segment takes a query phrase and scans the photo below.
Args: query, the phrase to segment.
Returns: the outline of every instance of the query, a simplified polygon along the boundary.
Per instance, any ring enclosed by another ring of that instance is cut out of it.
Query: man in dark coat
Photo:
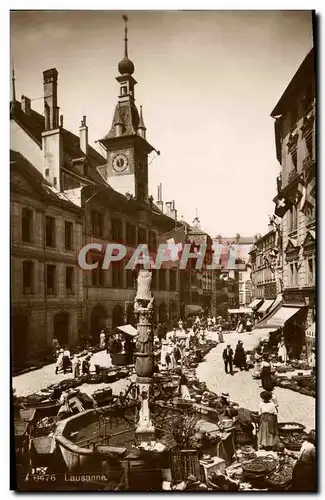
[[[225,373],[228,374],[228,366],[230,370],[230,374],[233,375],[233,351],[230,345],[228,344],[226,348],[224,349],[223,353],[223,357],[225,368]]]

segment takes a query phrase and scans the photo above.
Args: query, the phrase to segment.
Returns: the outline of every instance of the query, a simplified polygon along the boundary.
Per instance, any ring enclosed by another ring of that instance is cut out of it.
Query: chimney
[[[163,212],[163,208],[162,191],[162,183],[160,183],[160,185],[158,187],[158,195],[156,204],[159,209]]]
[[[62,130],[63,120],[59,120],[59,108],[57,105],[57,87],[58,73],[56,69],[52,68],[43,72],[44,100],[45,129],[42,135],[43,169],[43,174],[47,181],[57,188],[60,192],[63,188],[61,174],[61,166],[63,163],[63,153]],[[61,122],[61,128],[59,123],[59,122]]]
[[[86,122],[86,116],[83,116],[83,120],[81,122],[80,129],[79,127],[80,141],[80,148],[85,155],[87,156],[88,152],[88,128]]]
[[[27,115],[29,115],[31,110],[31,100],[27,97],[23,95],[21,97],[21,108],[23,112]]]
[[[45,124],[45,131],[54,129],[58,128],[59,124],[59,109],[57,105],[57,91],[58,71],[54,68],[43,71],[44,102]]]
[[[166,202],[166,215],[176,220],[176,216],[177,212],[175,208],[175,201],[173,200],[174,201]]]

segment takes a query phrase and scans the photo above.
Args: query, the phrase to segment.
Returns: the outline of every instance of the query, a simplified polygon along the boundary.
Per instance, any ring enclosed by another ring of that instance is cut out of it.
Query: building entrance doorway
[[[61,312],[56,314],[55,314],[53,318],[53,338],[56,338],[61,346],[69,345],[69,314],[65,312]]]

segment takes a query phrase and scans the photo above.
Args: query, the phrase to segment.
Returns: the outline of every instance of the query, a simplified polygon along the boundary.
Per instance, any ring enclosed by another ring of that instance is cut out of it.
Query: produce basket
[[[242,468],[244,473],[250,475],[258,475],[269,474],[275,470],[278,464],[277,460],[271,455],[267,455],[265,456],[261,456],[249,461],[242,463]]]
[[[88,384],[96,384],[101,383],[103,382],[103,378],[102,375],[93,374],[91,375],[90,375],[87,381]]]
[[[285,422],[281,423],[278,423],[278,425],[279,433],[289,435],[287,434],[303,432],[305,428],[306,427],[302,424],[295,422]]]
[[[265,480],[266,484],[271,488],[269,489],[278,490],[286,490],[290,485],[292,480],[292,476],[293,466],[288,464],[283,464],[276,470],[272,473],[266,476]]]
[[[115,382],[118,378],[118,372],[114,370],[115,371],[110,371],[104,372],[103,377],[103,382],[106,383],[110,383]]]
[[[300,432],[299,430],[299,432],[295,432],[281,436],[281,441],[287,450],[295,451],[299,451],[303,442],[307,437],[307,433],[304,431]]]

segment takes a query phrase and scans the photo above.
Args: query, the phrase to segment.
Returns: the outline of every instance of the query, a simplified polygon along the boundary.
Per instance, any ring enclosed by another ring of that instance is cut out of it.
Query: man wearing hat
[[[216,410],[222,415],[230,416],[230,411],[229,413],[230,408],[230,404],[229,393],[223,392],[222,392],[220,396],[217,399],[215,405]]]
[[[228,374],[228,366],[230,370],[230,374],[233,375],[233,351],[229,343],[225,349],[224,349],[223,353],[223,357],[225,368],[225,373]]]

